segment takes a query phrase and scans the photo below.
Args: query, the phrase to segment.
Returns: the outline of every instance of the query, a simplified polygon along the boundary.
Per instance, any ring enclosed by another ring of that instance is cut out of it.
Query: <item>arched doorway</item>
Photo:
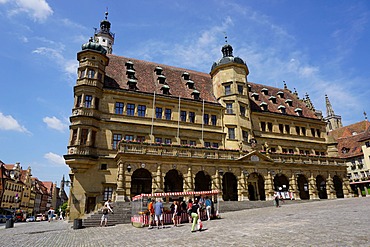
[[[287,177],[283,174],[277,174],[274,178],[274,190],[280,192],[288,192],[289,190],[289,181]]]
[[[299,194],[299,196],[301,200],[308,200],[309,198],[309,190],[308,181],[306,177],[304,175],[300,174],[299,174],[297,178]]]
[[[262,175],[254,172],[255,173],[251,173],[248,177],[248,189],[249,199],[250,201],[261,200],[266,200],[264,185],[264,180]]]
[[[138,194],[147,193],[152,193],[152,178],[151,173],[147,170],[143,168],[141,168],[134,171],[131,177],[131,196],[140,195]]]
[[[182,174],[175,169],[172,169],[166,173],[166,175],[164,179],[164,191],[167,192],[182,192],[183,190],[183,178]]]
[[[344,198],[343,188],[343,184],[342,181],[339,176],[335,175],[333,178],[334,188],[336,192],[336,197],[339,198]]]
[[[234,174],[230,172],[226,172],[223,176],[222,181],[222,188],[223,194],[222,196],[224,201],[236,201],[238,200],[237,187],[237,180]]]
[[[207,176],[204,171],[200,171],[196,174],[195,179],[195,186],[194,190],[197,191],[210,191],[211,189],[211,178],[208,174]]]
[[[316,178],[316,185],[318,193],[320,199],[327,199],[326,184],[326,182],[324,178],[320,175],[319,174]]]

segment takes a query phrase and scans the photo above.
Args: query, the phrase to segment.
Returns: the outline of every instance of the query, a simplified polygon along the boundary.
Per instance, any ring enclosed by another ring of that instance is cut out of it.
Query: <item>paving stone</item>
[[[81,246],[85,247],[90,246],[180,246],[307,246],[370,246],[370,237],[368,233],[368,222],[370,222],[370,215],[369,211],[370,197],[354,198],[330,200],[314,201],[308,203],[286,204],[279,208],[273,207],[256,208],[247,210],[223,213],[221,220],[204,221],[205,231],[190,233],[191,226],[188,222],[178,227],[167,226],[163,229],[136,228],[127,223],[110,227],[94,227],[79,229],[72,229],[73,224],[64,221],[42,222],[15,223],[14,228],[5,229],[5,224],[0,224],[0,246],[30,246],[34,247],[45,246]]]

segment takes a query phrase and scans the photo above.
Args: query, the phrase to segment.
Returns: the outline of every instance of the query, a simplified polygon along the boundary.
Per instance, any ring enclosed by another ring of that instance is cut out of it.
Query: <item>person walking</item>
[[[174,227],[177,227],[178,223],[178,217],[179,205],[177,201],[174,201],[173,206],[174,204],[173,211],[172,219],[173,221]]]
[[[149,199],[148,198],[149,204],[148,203],[149,219],[149,224],[148,229],[152,229],[152,225],[154,221],[155,212],[154,211],[154,198],[153,200]]]
[[[160,222],[163,229],[163,204],[161,199],[157,199],[159,200],[155,203],[154,207],[155,215],[155,219],[158,230],[159,228],[160,230],[159,225]]]
[[[102,227],[104,222],[104,227],[108,226],[107,225],[108,217],[109,212],[113,213],[113,211],[110,204],[111,200],[109,198],[109,200],[105,202],[103,207],[102,210],[103,214],[101,218],[100,226]]]
[[[274,201],[275,199],[275,205],[276,207],[280,207],[279,202],[279,197],[278,192],[275,196]]]
[[[210,221],[211,217],[211,213],[212,203],[211,199],[207,196],[206,197],[205,204],[207,216],[207,220]]]
[[[49,211],[48,212],[48,222],[52,221],[54,216],[55,210],[54,211],[53,207],[50,207]]]
[[[200,210],[199,206],[198,201],[199,200],[195,199],[191,209],[192,223],[193,221],[192,225],[191,232],[196,232],[195,228],[196,228],[197,223],[198,225],[198,220],[200,216]]]
[[[193,203],[192,199],[189,199],[187,206],[187,210],[189,223],[192,223],[191,208],[192,210]]]

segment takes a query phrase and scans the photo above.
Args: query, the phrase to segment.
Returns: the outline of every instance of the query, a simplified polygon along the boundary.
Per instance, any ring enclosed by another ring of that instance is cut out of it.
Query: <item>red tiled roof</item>
[[[199,98],[209,102],[218,103],[212,92],[213,92],[212,85],[212,81],[210,75],[205,73],[195,71],[156,63],[113,55],[108,55],[110,59],[109,64],[106,68],[106,73],[112,80],[105,81],[105,86],[108,87],[124,89],[129,89],[127,84],[128,78],[126,74],[127,70],[125,64],[128,60],[133,63],[133,67],[135,71],[135,76],[137,79],[137,87],[139,92],[153,93],[154,91],[158,94],[162,94],[161,88],[164,84],[159,84],[157,80],[158,76],[155,72],[155,68],[158,66],[162,68],[162,73],[166,78],[166,82],[170,89],[169,91],[171,95],[177,98],[179,97],[184,98],[193,99],[192,93],[195,89],[189,89],[186,83],[187,81],[183,79],[182,75],[185,71],[190,74],[190,78],[194,83],[194,88],[200,92]]]
[[[281,114],[281,111],[277,108],[281,105],[285,107],[286,111],[285,115],[290,115],[297,116],[295,109],[299,108],[302,109],[302,114],[301,116],[309,118],[318,119],[314,111],[306,107],[305,103],[298,99],[297,96],[292,93],[288,90],[281,89],[269,86],[247,82],[251,86],[250,90],[249,95],[252,111],[261,111],[260,103],[265,102],[267,105],[268,111]],[[258,94],[258,100],[251,96],[254,92]],[[284,101],[288,100],[288,99],[292,101],[292,106],[290,106]],[[276,103],[274,103],[268,98],[275,97]],[[264,87],[268,92],[266,96],[262,91]],[[279,97],[278,94],[279,91],[283,92],[283,97]]]
[[[327,134],[335,140],[339,140],[337,139],[343,137],[348,137],[353,135],[353,133],[357,133],[358,134],[366,131],[370,126],[370,122],[366,120],[359,122],[346,126],[339,128],[328,133],[330,134]]]

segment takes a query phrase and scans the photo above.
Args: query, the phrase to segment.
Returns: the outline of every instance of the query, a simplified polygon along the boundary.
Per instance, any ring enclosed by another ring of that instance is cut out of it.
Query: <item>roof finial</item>
[[[226,32],[224,32],[225,38],[224,36],[225,40],[225,43],[227,43],[227,36]]]
[[[287,85],[285,81],[286,80],[283,80],[284,86],[285,91],[287,89]]]
[[[365,120],[367,120],[367,114],[364,109],[363,115],[364,113]]]
[[[108,17],[108,7],[106,7],[105,17],[106,21]]]

